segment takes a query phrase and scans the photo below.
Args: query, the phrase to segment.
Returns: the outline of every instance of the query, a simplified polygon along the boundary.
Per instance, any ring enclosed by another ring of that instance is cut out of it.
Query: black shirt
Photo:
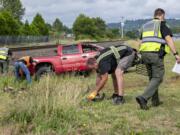
[[[109,55],[105,57],[101,60],[100,61],[98,65],[98,67],[97,74],[98,72],[101,76],[102,75],[106,73],[109,73],[110,74],[114,72],[117,66],[117,62],[115,57],[114,54],[110,54],[112,55]],[[128,56],[132,54],[133,50],[132,48],[127,46],[127,48],[120,51],[119,50],[120,58],[121,59],[124,57]],[[102,50],[98,56],[96,56],[96,58],[97,60],[99,56],[104,53],[110,50],[110,48],[106,48]],[[116,47],[122,46],[126,46],[124,45],[119,45],[117,46]]]
[[[165,37],[169,35],[169,36],[173,37],[173,36],[172,32],[168,26],[167,27],[166,21],[162,21],[161,24],[161,28],[160,29],[162,36],[163,39],[165,39]],[[140,38],[141,40],[142,38],[142,32]]]
[[[165,21],[162,21],[161,24],[161,28],[160,28],[163,40],[164,38],[165,40],[165,37],[169,35],[169,36],[173,37],[172,31],[170,29],[167,25]]]

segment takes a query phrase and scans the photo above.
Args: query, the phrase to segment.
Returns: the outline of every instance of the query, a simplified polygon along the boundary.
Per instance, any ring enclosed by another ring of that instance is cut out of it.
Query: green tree
[[[49,31],[53,30],[52,29],[52,28],[51,24],[47,23],[46,24],[46,25]]]
[[[37,13],[32,22],[32,27],[36,27],[38,31],[39,34],[42,35],[48,35],[49,33],[48,27],[47,26],[44,20],[40,14],[38,13]]]
[[[9,12],[5,11],[1,11],[0,16],[0,35],[19,35],[20,33],[20,26],[19,22],[15,19],[14,18]]]
[[[53,26],[52,26],[54,31],[57,32],[62,32],[63,30],[63,23],[57,18],[56,18],[53,24]]]
[[[84,38],[94,38],[99,39],[100,36],[100,38],[104,37],[106,29],[106,26],[104,21],[100,18],[91,18],[82,14],[80,14],[76,19],[73,25],[73,31],[75,35],[76,40],[77,39]]]
[[[30,26],[28,21],[26,20],[25,24],[22,26],[22,31],[20,32],[24,35],[31,35],[32,33],[32,31],[31,26]]]
[[[115,29],[107,29],[106,32],[106,36],[111,39],[118,38],[120,36],[119,29],[113,28]]]
[[[92,18],[95,26],[96,27],[96,31],[95,32],[97,37],[101,37],[101,38],[105,36],[106,26],[105,21],[103,20],[99,17],[95,18]]]
[[[33,24],[30,25],[31,29],[31,35],[37,36],[42,34],[39,33],[39,29]]]
[[[135,30],[131,31],[126,32],[126,37],[128,37],[132,39],[138,38],[139,34],[139,32]]]
[[[111,39],[115,38],[115,36],[112,31],[111,29],[107,29],[106,32],[106,37]]]
[[[63,28],[63,30],[64,32],[69,34],[72,33],[72,29],[71,29],[64,25]]]
[[[15,19],[21,20],[25,12],[25,9],[22,4],[20,0],[0,0],[0,2],[2,6],[2,10],[4,10],[10,12]]]
[[[6,35],[8,32],[8,25],[6,23],[6,19],[3,14],[4,13],[0,13],[0,35]]]
[[[119,29],[115,28],[113,29],[111,29],[114,36],[116,37],[120,36],[120,34]]]
[[[35,36],[40,35],[38,31],[37,27],[32,24],[30,25],[28,21],[26,20],[25,24],[23,24],[23,26],[21,28],[21,34],[27,36],[29,36],[32,35],[30,36],[34,35]]]

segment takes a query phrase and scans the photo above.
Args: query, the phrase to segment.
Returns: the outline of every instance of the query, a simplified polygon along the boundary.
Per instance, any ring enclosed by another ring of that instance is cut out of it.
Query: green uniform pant
[[[158,90],[159,86],[163,80],[165,70],[164,68],[164,64],[163,59],[159,58],[159,54],[157,53],[144,53],[146,52],[142,53],[142,59],[144,63],[147,67],[149,69],[148,71],[149,79],[149,83],[144,92],[142,96],[144,99],[149,100],[151,98],[152,98],[152,102],[155,103],[159,102],[159,95]]]
[[[8,60],[0,60],[0,73],[3,73],[1,74],[6,73],[8,72],[8,68],[9,62]]]

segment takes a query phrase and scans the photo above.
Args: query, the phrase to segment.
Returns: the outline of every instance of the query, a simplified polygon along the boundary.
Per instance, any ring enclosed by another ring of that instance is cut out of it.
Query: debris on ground
[[[14,91],[14,88],[12,87],[5,87],[3,90],[3,92],[7,92],[8,93]]]

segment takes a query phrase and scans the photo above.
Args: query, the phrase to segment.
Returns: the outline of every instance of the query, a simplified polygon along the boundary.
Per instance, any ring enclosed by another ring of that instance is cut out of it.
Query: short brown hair
[[[88,59],[86,64],[89,65],[94,65],[96,62],[96,58],[90,58]]]
[[[157,9],[156,9],[154,13],[154,17],[164,15],[165,13],[165,11],[163,9],[159,8]]]

